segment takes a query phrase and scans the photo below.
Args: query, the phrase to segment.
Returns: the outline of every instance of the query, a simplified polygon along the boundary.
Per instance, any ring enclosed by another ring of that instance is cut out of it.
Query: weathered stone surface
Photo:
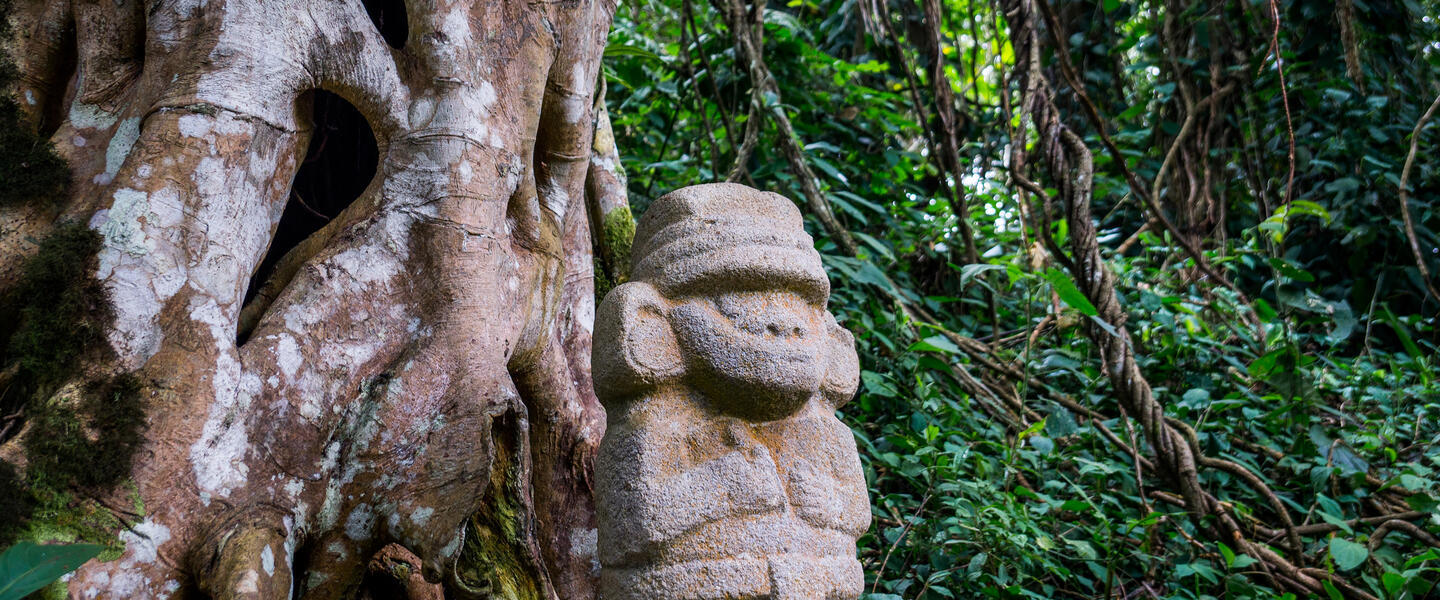
[[[652,599],[855,599],[862,592],[863,578],[854,542],[869,526],[869,503],[852,433],[833,414],[852,397],[859,379],[852,336],[825,309],[830,285],[797,208],[784,197],[731,183],[683,188],[656,201],[641,219],[635,238],[633,280],[608,293],[597,314],[592,363],[596,392],[608,411],[608,428],[595,461],[602,599],[607,600]]]

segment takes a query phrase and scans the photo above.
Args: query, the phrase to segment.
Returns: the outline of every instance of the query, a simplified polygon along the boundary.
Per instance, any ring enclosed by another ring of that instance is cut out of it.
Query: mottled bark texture
[[[594,242],[596,294],[597,302],[612,288],[628,281],[631,264],[631,247],[635,233],[635,219],[629,207],[625,176],[615,142],[608,112],[603,101],[603,79],[601,93],[596,95],[594,110],[596,122],[592,156],[586,186],[587,205]]]
[[[584,199],[592,155],[594,88],[613,6],[612,0],[520,1],[407,0],[408,32],[402,49],[387,45],[359,0],[264,1],[260,0],[17,0],[8,49],[22,75],[11,93],[72,166],[71,192],[58,202],[0,206],[0,287],[13,286],[20,266],[59,222],[84,222],[104,238],[94,272],[114,307],[107,351],[71,368],[76,383],[132,373],[145,408],[144,435],[124,485],[95,493],[103,506],[130,507],[122,557],[85,564],[67,583],[75,598],[250,598],[386,596],[364,582],[382,580],[416,598],[436,597],[439,582],[452,597],[584,598],[594,595],[595,524],[589,471],[605,421],[589,384],[589,344],[593,310],[591,225]],[[319,88],[338,94],[359,109],[375,133],[381,160],[362,196],[327,226],[289,251],[262,293],[245,307],[246,285],[268,250],[311,134],[306,93]],[[22,464],[23,432],[0,447],[0,456]]]

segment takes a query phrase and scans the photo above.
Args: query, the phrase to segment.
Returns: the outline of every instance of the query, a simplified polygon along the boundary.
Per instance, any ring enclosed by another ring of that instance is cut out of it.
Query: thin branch
[[[1432,297],[1440,301],[1440,293],[1435,288],[1415,234],[1413,221],[1408,206],[1408,180],[1416,154],[1421,132],[1424,127],[1440,107],[1440,96],[1437,96],[1428,109],[1421,117],[1412,132],[1410,145],[1406,160],[1402,170],[1399,186],[1399,201],[1408,242],[1425,287]]]
[[[827,233],[847,256],[857,256],[858,248],[852,236],[836,217],[828,201],[820,191],[818,179],[807,163],[801,146],[788,116],[784,111],[779,88],[764,61],[761,35],[764,25],[764,0],[756,0],[753,4],[753,23],[747,23],[743,0],[728,0],[725,13],[735,38],[740,58],[748,63],[753,90],[758,90],[752,98],[752,104],[764,103],[764,95],[768,93],[775,104],[774,110],[755,110],[757,120],[763,114],[773,119],[779,131],[778,141],[811,211],[820,221]]]
[[[1275,0],[1268,0],[1274,24],[1270,46],[1270,53],[1274,56],[1278,75],[1288,134],[1288,173],[1285,197],[1282,200],[1282,204],[1288,203],[1293,197],[1293,186],[1296,166],[1295,151],[1295,137],[1291,112],[1288,97],[1288,91],[1278,39],[1280,28],[1280,19],[1279,8]]]
[[[1105,128],[1105,121],[1099,113],[1070,61],[1067,44],[1059,33],[1058,21],[1046,0],[1038,0],[1037,4],[1045,20],[1052,42],[1057,46],[1061,69],[1069,85],[1080,101],[1087,117],[1101,138],[1103,144],[1126,179],[1132,191],[1144,201],[1152,214],[1176,240],[1196,264],[1199,269],[1218,283],[1237,294],[1242,304],[1248,307],[1249,299],[1242,291],[1225,277],[1211,267],[1198,247],[1171,222],[1159,205],[1157,199],[1150,196],[1126,162],[1124,157]]]
[[[871,594],[875,594],[889,559],[896,548],[905,538],[914,523],[914,519],[910,519],[904,526],[901,533],[887,551],[876,574],[875,582],[872,586]],[[932,495],[933,487],[932,482],[932,488],[927,490],[920,504],[913,515],[917,519],[922,515]]]
[[[1440,548],[1440,540],[1415,524],[1403,520],[1393,519],[1382,523],[1371,535],[1368,546],[1371,551],[1375,551],[1389,534],[1396,531],[1402,532],[1423,543],[1436,548]]]
[[[1199,112],[1207,106],[1218,102],[1218,100],[1233,91],[1235,86],[1233,82],[1215,91],[1204,99],[1187,109],[1186,117],[1179,132],[1173,141],[1152,183],[1150,198],[1160,198],[1161,188],[1167,173],[1174,163],[1175,159],[1182,144],[1192,131],[1196,122]]]

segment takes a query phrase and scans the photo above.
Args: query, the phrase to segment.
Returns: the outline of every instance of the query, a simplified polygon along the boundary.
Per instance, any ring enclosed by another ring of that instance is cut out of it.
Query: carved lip
[[[744,354],[754,357],[762,364],[768,363],[813,364],[818,362],[819,358],[815,356],[813,352],[785,347],[785,343],[766,339],[757,336],[753,342],[741,346]]]

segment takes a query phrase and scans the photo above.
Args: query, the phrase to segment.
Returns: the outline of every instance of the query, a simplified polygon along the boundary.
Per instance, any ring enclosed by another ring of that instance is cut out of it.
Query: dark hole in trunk
[[[338,95],[320,90],[310,91],[314,129],[305,157],[293,180],[288,201],[265,256],[252,276],[246,289],[245,304],[249,305],[273,274],[278,262],[292,249],[326,225],[361,195],[374,177],[378,162],[378,148],[372,130],[363,116],[355,107]],[[243,344],[249,332],[241,331],[236,342]]]
[[[403,0],[364,0],[364,5],[369,16],[388,45],[397,49],[403,48],[407,40],[408,34],[408,18]]]

